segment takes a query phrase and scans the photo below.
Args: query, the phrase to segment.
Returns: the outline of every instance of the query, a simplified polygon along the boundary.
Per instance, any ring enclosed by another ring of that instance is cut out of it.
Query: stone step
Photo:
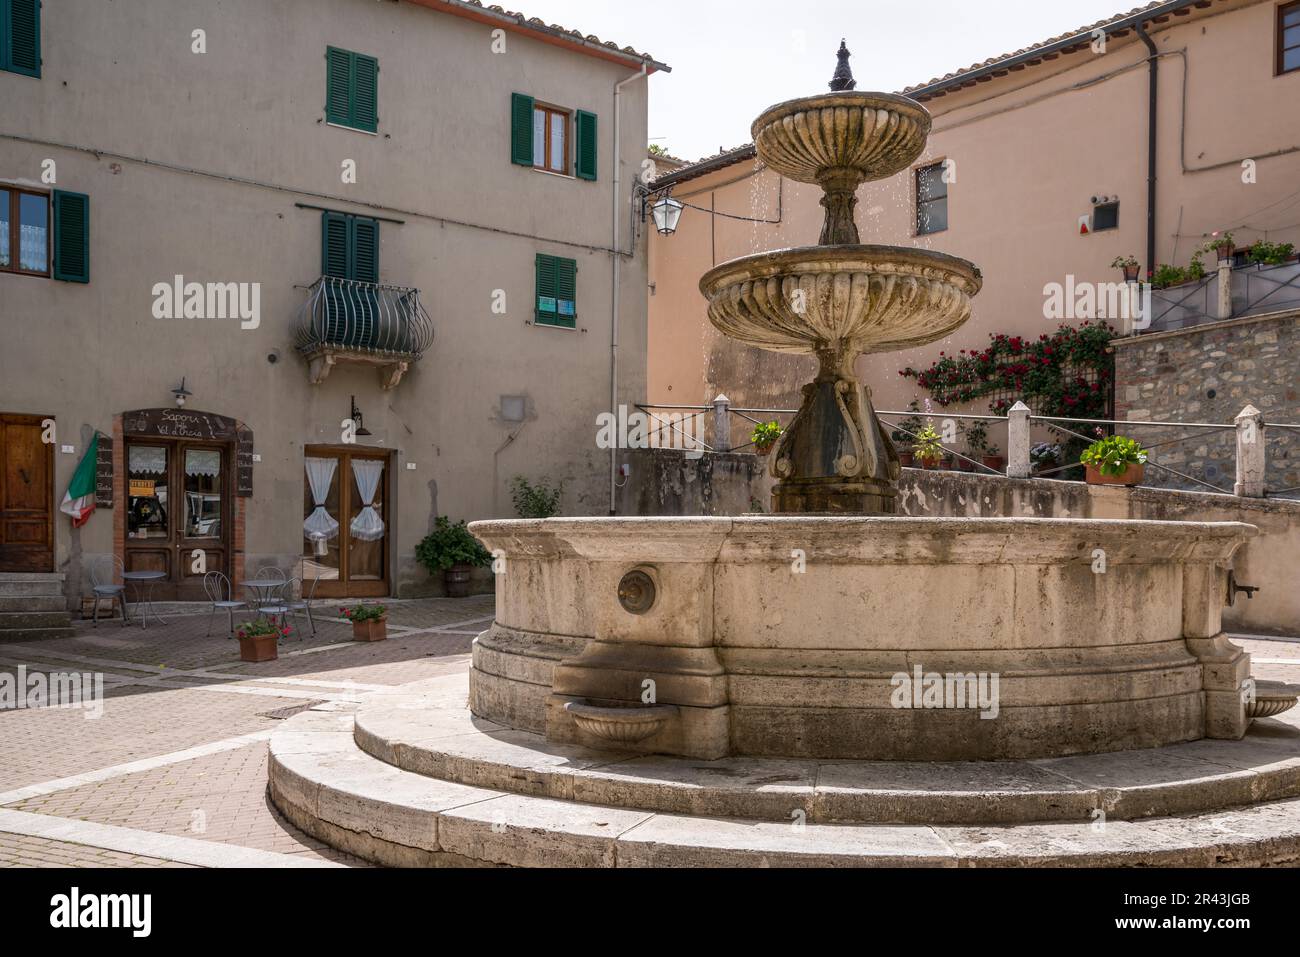
[[[331,703],[290,718],[270,739],[269,796],[292,823],[323,842],[374,862],[392,866],[655,867],[838,866],[1140,866],[1279,865],[1300,863],[1300,798],[1190,817],[977,827],[788,823],[662,813],[514,794],[426,777],[382,762],[356,745],[354,716]]]
[[[71,616],[66,610],[58,611],[41,611],[26,610],[12,612],[0,611],[0,634],[8,631],[34,628],[71,627]]]
[[[48,596],[63,596],[63,582],[55,580],[42,578],[26,580],[10,580],[0,581],[0,598],[8,597],[13,598]]]
[[[38,641],[42,640],[74,637],[77,633],[73,627],[40,627],[38,628],[21,628],[9,630],[0,630],[0,644],[15,642]]]
[[[0,583],[15,582],[45,581],[64,582],[67,576],[63,573],[43,572],[0,572]]]
[[[1300,710],[1254,724],[1243,741],[1206,740],[1145,750],[1023,761],[936,763],[739,758],[705,761],[628,754],[553,743],[540,734],[508,728],[472,715],[465,707],[466,682],[450,676],[430,683],[428,694],[409,693],[358,709],[354,720],[357,746],[385,763],[429,777],[524,795],[662,812],[785,822],[794,818],[813,823],[967,825],[1092,820],[1099,809],[1109,819],[1132,819],[1198,812],[1300,796]]]
[[[63,594],[58,595],[14,597],[0,597],[0,613],[29,612],[56,611],[67,611],[67,602]]]

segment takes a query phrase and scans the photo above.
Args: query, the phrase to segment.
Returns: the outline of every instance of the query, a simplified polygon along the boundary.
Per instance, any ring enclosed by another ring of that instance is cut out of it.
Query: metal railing
[[[417,358],[432,345],[434,333],[432,320],[422,304],[418,289],[324,276],[307,288],[309,294],[300,311],[296,339],[297,350],[305,354],[327,350]]]
[[[1265,416],[1248,406],[1232,423],[1118,420],[1035,415],[1022,403],[1017,403],[1006,416],[938,412],[877,410],[878,416],[895,437],[895,443],[904,453],[917,432],[905,424],[914,419],[925,420],[939,432],[945,459],[959,470],[1015,478],[1059,478],[1062,473],[1082,468],[1077,461],[1046,465],[1030,461],[1033,428],[1089,443],[1117,431],[1139,440],[1147,454],[1148,477],[1140,484],[1148,487],[1190,488],[1249,497],[1299,497],[1300,487],[1280,481],[1287,468],[1270,468],[1270,463],[1296,461],[1300,471],[1300,448],[1295,445],[1300,425],[1265,421]],[[753,425],[774,420],[783,425],[798,412],[794,409],[733,407],[724,395],[710,405],[636,405],[651,421],[650,446],[713,453],[741,453],[754,447],[749,438]],[[1183,468],[1178,450],[1193,441],[1208,448],[1199,458],[1209,458],[1208,444],[1216,441],[1233,443],[1232,451],[1219,455],[1217,461],[1225,465],[1224,474],[1192,475]],[[985,458],[1003,458],[1002,454],[974,456],[957,450],[967,422],[991,423],[990,436],[1006,440],[995,448],[1005,455],[1005,466],[998,469],[986,463]],[[738,444],[733,442],[733,415],[742,423]]]
[[[1224,264],[1198,281],[1151,291],[1150,315],[1147,324],[1133,329],[1139,334],[1177,330],[1229,319],[1300,309],[1300,263],[1294,261],[1275,265],[1248,263],[1237,265]],[[1226,296],[1222,287],[1227,282]]]

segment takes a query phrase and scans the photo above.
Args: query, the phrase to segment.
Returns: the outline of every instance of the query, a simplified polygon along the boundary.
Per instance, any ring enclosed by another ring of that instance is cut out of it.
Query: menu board
[[[113,439],[101,433],[98,438],[96,461],[95,494],[95,501],[98,508],[113,508],[114,502],[113,477]]]
[[[251,497],[253,493],[253,452],[254,448],[253,433],[247,429],[240,429],[237,434],[236,441],[236,497]]]

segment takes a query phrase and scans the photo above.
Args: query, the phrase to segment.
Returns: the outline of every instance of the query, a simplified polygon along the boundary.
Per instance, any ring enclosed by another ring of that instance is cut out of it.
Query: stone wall
[[[694,457],[681,450],[659,449],[639,449],[620,452],[620,463],[630,467],[630,472],[618,491],[618,514],[632,516],[724,516],[769,510],[771,480],[767,472],[768,458],[749,453],[704,454]]]
[[[1115,419],[1230,423],[1248,403],[1261,411],[1267,421],[1300,423],[1300,311],[1293,310],[1267,316],[1223,321],[1183,330],[1114,340],[1116,374]],[[1227,430],[1217,434],[1201,434],[1191,441],[1158,449],[1152,458],[1172,469],[1230,491],[1235,478],[1235,435]],[[1300,486],[1300,432],[1266,428],[1267,488],[1275,490]],[[1132,427],[1123,431],[1146,445],[1197,431]],[[1145,484],[1174,488],[1196,489],[1205,487],[1148,466]]]

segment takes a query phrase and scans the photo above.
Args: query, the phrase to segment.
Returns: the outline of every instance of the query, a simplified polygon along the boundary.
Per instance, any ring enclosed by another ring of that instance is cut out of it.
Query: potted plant
[[[1086,481],[1091,484],[1104,484],[1132,486],[1140,483],[1144,476],[1144,466],[1148,456],[1138,442],[1130,438],[1118,435],[1101,438],[1084,450],[1079,461],[1086,466]]]
[[[764,423],[757,423],[751,434],[750,439],[754,445],[756,453],[760,455],[766,455],[770,450],[783,431],[776,421]]]
[[[362,603],[351,607],[341,608],[342,615],[353,623],[353,641],[372,642],[386,640],[386,606],[379,604],[366,604]]]
[[[1124,278],[1126,282],[1133,282],[1138,280],[1140,269],[1139,263],[1136,258],[1131,255],[1116,257],[1111,264],[1112,268],[1123,269]]]
[[[239,643],[241,660],[251,662],[263,662],[278,659],[278,642],[293,630],[287,625],[282,626],[276,623],[274,619],[266,618],[258,618],[253,621],[242,623],[235,632]]]
[[[913,465],[914,456],[912,445],[914,438],[921,430],[924,423],[918,414],[920,410],[918,401],[914,399],[908,404],[908,409],[912,414],[900,421],[891,434],[899,458],[900,466],[909,467]]]
[[[1006,460],[1001,454],[998,446],[990,443],[985,446],[981,460],[983,465],[987,468],[999,472],[1005,470]]]
[[[1249,251],[1248,260],[1251,264],[1264,265],[1280,265],[1284,264],[1295,256],[1295,246],[1290,243],[1277,244],[1262,240],[1256,242]]]
[[[1231,261],[1235,253],[1235,241],[1230,231],[1226,231],[1221,234],[1216,232],[1212,234],[1212,238],[1201,248],[1203,252],[1215,252],[1220,263]]]
[[[453,523],[447,516],[439,516],[435,522],[435,528],[415,548],[416,559],[431,573],[442,572],[447,596],[452,597],[465,597],[470,593],[470,575],[474,567],[483,567],[491,564],[491,556],[483,546],[468,530],[465,521]]]
[[[943,455],[943,450],[940,437],[931,423],[926,423],[916,434],[912,448],[912,452],[923,468],[932,470],[937,468]]]
[[[979,461],[983,455],[988,454],[989,445],[987,435],[987,427],[982,420],[973,420],[971,424],[963,425],[962,430],[964,434],[969,461],[959,460],[964,471],[975,471],[974,462]]]
[[[1040,473],[1057,468],[1061,464],[1062,450],[1060,444],[1046,443],[1040,443],[1031,447],[1029,455],[1031,464],[1035,473]]]

